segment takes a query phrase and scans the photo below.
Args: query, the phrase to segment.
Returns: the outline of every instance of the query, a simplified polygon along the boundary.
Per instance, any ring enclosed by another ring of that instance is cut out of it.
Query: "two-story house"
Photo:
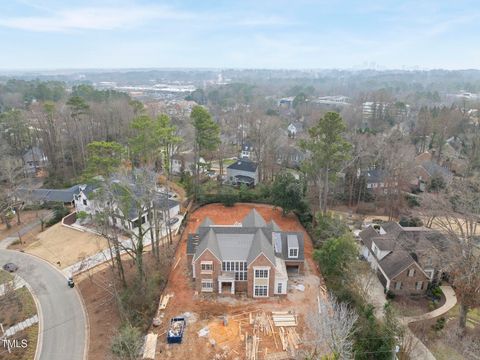
[[[227,225],[217,225],[206,217],[195,233],[189,234],[187,246],[187,256],[188,262],[191,266],[191,272],[197,292],[225,294],[245,293],[248,297],[258,298],[271,297],[275,295],[283,295],[287,294],[288,278],[289,274],[296,273],[302,273],[304,269],[304,241],[302,233],[282,231],[274,221],[267,223],[254,208],[243,220],[241,224]]]
[[[451,245],[445,236],[440,232],[423,227],[404,227],[394,222],[371,225],[359,234],[362,244],[362,254],[376,272],[386,291],[390,291],[397,294],[417,294],[425,292],[430,282],[439,280],[447,269],[445,258],[446,252],[451,250]]]
[[[258,164],[254,162],[247,159],[240,159],[235,162],[227,167],[227,178],[230,183],[237,185],[244,184],[248,186],[254,186],[258,184],[259,177],[258,174]]]
[[[111,204],[113,213],[109,220],[113,224],[120,228],[127,230],[132,230],[141,225],[148,224],[150,220],[148,216],[149,212],[147,208],[149,206],[162,210],[160,213],[161,220],[172,218],[180,213],[180,203],[172,199],[165,193],[158,192],[151,200],[151,203],[145,204],[140,208],[133,200],[129,206],[119,206],[116,204]],[[99,189],[94,185],[80,185],[78,194],[74,195],[74,205],[77,212],[84,212],[90,215],[94,215],[99,212],[103,212],[105,207],[102,200],[95,197],[95,193]],[[126,214],[123,213],[125,210]]]

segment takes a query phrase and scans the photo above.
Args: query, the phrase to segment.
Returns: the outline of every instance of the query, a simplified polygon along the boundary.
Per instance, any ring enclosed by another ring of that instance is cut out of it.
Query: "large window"
[[[413,277],[415,274],[415,269],[409,269],[408,274],[409,277]]]
[[[254,289],[254,296],[257,297],[267,297],[268,295],[268,286],[260,286],[256,285]]]
[[[266,269],[256,269],[255,272],[255,278],[268,278],[268,270]]]
[[[223,262],[222,263],[222,271],[227,271],[236,273],[235,274],[235,280],[240,281],[246,281],[247,279],[247,264],[246,262],[238,261],[225,261]]]
[[[211,261],[202,261],[201,264],[201,273],[211,273],[213,270],[213,262]]]
[[[292,258],[298,258],[298,249],[296,248],[290,248],[289,251],[289,257]]]
[[[202,292],[212,292],[213,290],[213,280],[211,279],[203,279],[202,282]]]
[[[417,281],[419,282],[416,282],[415,286],[416,290],[422,290],[423,288],[423,282],[421,281]]]

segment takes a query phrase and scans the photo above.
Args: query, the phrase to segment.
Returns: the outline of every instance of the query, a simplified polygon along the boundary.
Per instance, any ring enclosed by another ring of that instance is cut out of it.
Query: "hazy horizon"
[[[60,0],[15,0],[2,5],[0,19],[0,34],[3,44],[3,55],[0,59],[0,71],[45,71],[52,70],[185,68],[198,69],[346,70],[369,69],[383,70],[426,69],[464,70],[480,68],[480,49],[474,45],[480,32],[480,10],[474,0],[447,1],[404,1],[400,4],[392,0],[382,2],[366,1],[359,3],[352,0],[336,2],[328,1],[299,0],[293,6],[285,0],[256,2],[252,0],[219,3],[188,0],[171,2],[147,0],[93,0],[64,2]]]

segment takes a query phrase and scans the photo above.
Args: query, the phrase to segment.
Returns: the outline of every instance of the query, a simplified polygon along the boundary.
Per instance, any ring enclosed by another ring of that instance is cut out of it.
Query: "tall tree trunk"
[[[324,179],[324,183],[323,192],[324,192],[323,197],[323,202],[322,211],[325,216],[327,212],[327,206],[329,187],[329,170],[327,166],[324,171],[325,171]]]
[[[459,316],[459,326],[462,333],[462,334],[465,333],[466,329],[467,314],[468,314],[469,307],[463,303],[460,303]]]

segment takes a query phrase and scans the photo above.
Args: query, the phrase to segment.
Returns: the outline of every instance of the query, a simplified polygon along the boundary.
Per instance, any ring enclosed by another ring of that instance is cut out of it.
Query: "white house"
[[[175,154],[171,156],[171,163],[170,170],[172,174],[180,175],[183,171],[191,174],[194,174],[195,170],[194,166],[195,160],[194,154],[191,152],[187,152],[183,153]],[[201,166],[206,164],[205,158],[199,157],[199,163]]]
[[[227,167],[227,178],[229,182],[236,185],[245,184],[248,186],[253,186],[257,185],[259,177],[258,176],[258,164],[247,159],[239,159],[234,163]]]
[[[140,224],[145,224],[149,222],[147,209],[140,211],[132,202],[132,206],[129,207],[127,216],[123,216],[121,209],[115,204],[113,206],[114,212],[118,216],[112,216],[110,222],[121,228],[129,230],[136,228]],[[74,204],[77,212],[84,212],[90,215],[94,215],[99,212],[103,211],[103,207],[99,199],[95,199],[95,192],[97,188],[91,185],[80,185],[80,190],[78,194],[74,196]],[[173,218],[180,213],[180,203],[172,199],[166,193],[158,193],[152,200],[151,206],[164,210],[164,216],[161,212],[161,217]]]

